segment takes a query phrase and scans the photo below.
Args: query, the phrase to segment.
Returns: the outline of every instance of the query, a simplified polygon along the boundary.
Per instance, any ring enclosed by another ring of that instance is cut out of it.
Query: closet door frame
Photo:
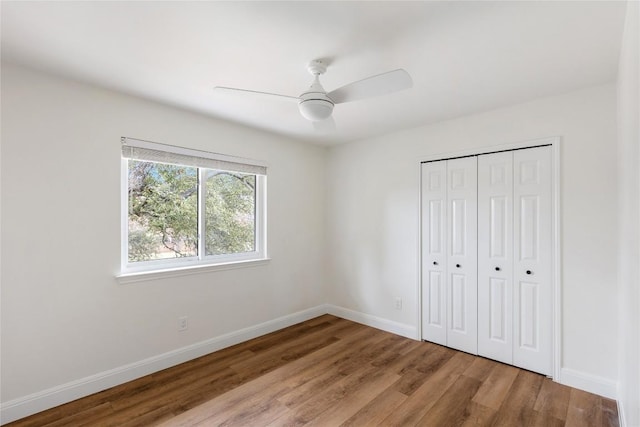
[[[561,215],[560,194],[560,164],[561,138],[557,136],[527,141],[500,145],[481,147],[453,152],[447,152],[424,156],[418,159],[419,193],[419,213],[418,218],[419,236],[418,243],[419,259],[418,266],[417,295],[418,306],[417,313],[417,339],[422,341],[422,315],[423,311],[422,302],[422,261],[423,257],[422,244],[422,163],[426,162],[451,159],[462,157],[479,155],[512,150],[516,150],[544,146],[551,146],[551,180],[552,192],[551,199],[552,209],[551,226],[552,254],[551,258],[552,318],[552,337],[551,348],[552,379],[556,381],[560,380],[560,373],[562,356],[561,335],[561,276],[560,272],[561,260],[561,236],[559,228]]]

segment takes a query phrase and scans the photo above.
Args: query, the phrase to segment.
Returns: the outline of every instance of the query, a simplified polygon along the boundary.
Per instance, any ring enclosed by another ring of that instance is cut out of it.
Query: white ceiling
[[[267,2],[5,2],[1,2],[3,59],[295,138],[323,144],[333,144],[374,136],[401,129],[521,102],[615,80],[625,11],[625,2],[557,2]],[[305,66],[311,59],[325,59],[330,65],[321,82],[328,91],[356,80],[398,68],[405,68],[413,77],[415,87],[390,95],[335,106],[334,117],[338,128],[335,133],[321,134],[299,115],[296,104],[269,98],[245,96],[214,96],[213,86],[230,86],[297,96],[312,83]]]

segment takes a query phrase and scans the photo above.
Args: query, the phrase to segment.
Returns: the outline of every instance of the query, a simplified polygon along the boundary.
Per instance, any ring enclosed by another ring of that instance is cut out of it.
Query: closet
[[[551,375],[552,325],[552,212],[551,145],[426,162],[422,163],[421,180],[421,251],[422,339],[517,366],[547,375]]]

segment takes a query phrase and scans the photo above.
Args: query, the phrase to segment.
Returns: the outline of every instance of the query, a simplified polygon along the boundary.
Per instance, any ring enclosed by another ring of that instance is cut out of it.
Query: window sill
[[[264,259],[235,261],[224,263],[204,265],[200,265],[144,271],[138,272],[122,273],[116,276],[116,278],[120,284],[124,284],[175,277],[219,271],[234,269],[254,267],[270,263],[270,258],[262,258]]]

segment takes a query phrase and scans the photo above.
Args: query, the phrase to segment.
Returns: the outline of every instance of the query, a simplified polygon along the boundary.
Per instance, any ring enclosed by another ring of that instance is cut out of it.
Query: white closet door
[[[429,341],[443,345],[447,345],[446,320],[447,316],[446,291],[446,210],[447,203],[446,188],[446,161],[422,163],[422,216],[421,220],[422,232],[422,279],[422,338]]]
[[[477,355],[477,157],[472,157],[447,160],[447,279],[447,346]]]
[[[551,264],[551,147],[539,147],[537,148],[514,151],[514,342],[514,359],[513,363],[517,366],[547,375],[551,374],[552,313]]]
[[[505,152],[478,156],[478,354],[508,364],[513,364],[513,152]]]

